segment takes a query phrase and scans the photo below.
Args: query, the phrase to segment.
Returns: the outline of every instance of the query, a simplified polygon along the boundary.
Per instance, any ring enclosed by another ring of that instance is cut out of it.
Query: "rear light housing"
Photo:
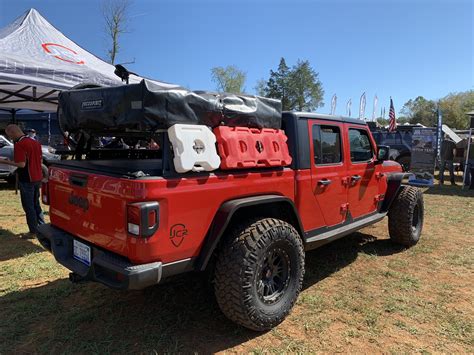
[[[49,205],[50,201],[49,200],[49,189],[48,182],[42,182],[41,187],[41,199],[43,204],[48,205]]]
[[[137,237],[145,237],[143,238],[151,237],[155,233],[159,226],[159,203],[155,201],[151,202],[144,202],[128,204],[127,207],[127,230],[130,235]]]

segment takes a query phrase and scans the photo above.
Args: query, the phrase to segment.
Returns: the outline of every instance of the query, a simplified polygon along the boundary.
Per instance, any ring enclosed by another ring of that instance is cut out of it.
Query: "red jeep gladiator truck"
[[[393,242],[409,246],[418,243],[423,225],[423,198],[420,189],[401,184],[405,176],[399,163],[387,160],[389,147],[377,147],[369,129],[363,121],[351,118],[310,113],[283,112],[281,127],[286,137],[291,165],[271,168],[254,168],[178,174],[173,167],[171,147],[164,132],[158,151],[129,149],[89,150],[85,159],[54,162],[50,168],[49,182],[43,188],[43,202],[49,204],[50,223],[39,227],[38,238],[42,245],[53,254],[57,261],[71,271],[71,281],[95,281],[116,289],[140,289],[157,284],[170,276],[191,271],[210,271],[218,304],[226,316],[240,325],[259,331],[270,329],[283,321],[292,308],[301,290],[305,266],[305,252],[342,237],[388,217],[389,234]]]

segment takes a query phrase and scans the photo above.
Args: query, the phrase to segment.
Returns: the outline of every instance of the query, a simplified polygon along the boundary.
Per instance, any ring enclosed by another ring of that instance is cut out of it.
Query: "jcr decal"
[[[185,225],[183,224],[174,224],[170,229],[170,239],[172,243],[175,247],[179,247],[182,243],[184,239],[188,234],[188,230],[187,230]]]

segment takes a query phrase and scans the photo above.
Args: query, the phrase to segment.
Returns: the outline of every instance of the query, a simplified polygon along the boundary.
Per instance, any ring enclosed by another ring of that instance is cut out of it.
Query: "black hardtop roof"
[[[364,120],[343,116],[318,113],[307,112],[303,112],[285,111],[284,114],[290,114],[299,119],[318,119],[322,120],[335,121],[347,123],[357,124],[366,126],[368,124]]]

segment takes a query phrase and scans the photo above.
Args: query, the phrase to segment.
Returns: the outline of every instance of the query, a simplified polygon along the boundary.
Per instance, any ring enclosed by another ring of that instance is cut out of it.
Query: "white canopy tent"
[[[107,86],[122,85],[121,81],[114,73],[115,67],[98,58],[82,48],[63,34],[52,25],[34,9],[30,9],[11,24],[0,30],[0,109],[14,112],[19,109],[27,109],[39,111],[55,111],[57,107],[58,94],[61,90],[68,89],[78,84],[89,83]],[[177,85],[153,81],[164,88],[175,88]],[[130,83],[139,82],[142,78],[131,75]]]

